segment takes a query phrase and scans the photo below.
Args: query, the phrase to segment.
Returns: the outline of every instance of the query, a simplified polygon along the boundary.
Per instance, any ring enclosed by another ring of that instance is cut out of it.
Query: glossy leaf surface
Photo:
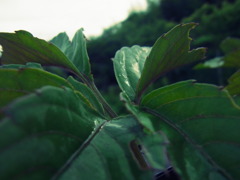
[[[0,179],[50,179],[88,137],[92,132],[96,124],[104,121],[93,111],[84,104],[81,100],[71,89],[51,87],[47,86],[27,96],[20,98],[2,109],[1,114],[3,117],[0,122]]]
[[[159,77],[163,75],[169,71],[181,66],[194,62],[203,58],[206,50],[205,48],[201,48],[190,50],[190,44],[191,38],[189,38],[189,34],[190,30],[194,28],[197,25],[194,23],[190,23],[188,24],[178,25],[167,33],[163,35],[155,42],[147,59],[146,60],[142,73],[137,86],[137,100],[139,101],[143,92],[149,85],[151,83]]]
[[[130,151],[138,151],[140,150],[133,147],[134,140],[136,140],[137,136],[143,136],[142,128],[136,121],[132,116],[126,116],[104,123],[96,129],[92,137],[82,146],[78,150],[73,156],[69,162],[58,173],[55,178],[64,180],[87,179],[100,179],[98,180],[114,179],[118,180],[127,179],[135,180],[142,179],[151,179],[153,175],[151,171],[147,170],[141,170],[137,162],[134,157],[134,153]],[[142,156],[139,160],[142,164],[146,166],[146,165]],[[148,146],[152,146],[151,139],[148,139]]]
[[[204,179],[239,179],[240,175],[238,166],[240,163],[240,135],[238,132],[240,125],[240,109],[234,106],[227,92],[212,85],[204,84],[196,84],[191,81],[185,81],[161,88],[150,93],[143,98],[141,105],[145,112],[148,112],[149,114],[139,119],[149,130],[162,130],[167,136],[170,142],[169,151],[171,162],[179,172],[184,180],[193,179],[199,180]]]
[[[115,76],[122,91],[126,93],[131,100],[134,100],[136,91],[137,83],[141,75],[142,70],[146,59],[150,51],[150,48],[137,46],[130,47],[132,48],[124,47],[118,51],[117,52],[113,60]]]
[[[55,46],[43,40],[33,37],[33,35],[26,31],[17,31],[14,33],[0,33],[0,44],[2,45],[3,49],[3,54],[1,58],[1,64],[25,64],[29,62],[32,62],[39,63],[44,66],[56,66],[64,68],[77,74],[79,74],[78,70],[68,58]]]

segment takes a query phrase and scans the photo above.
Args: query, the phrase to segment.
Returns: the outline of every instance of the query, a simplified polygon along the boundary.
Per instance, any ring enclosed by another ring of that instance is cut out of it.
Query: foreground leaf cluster
[[[197,83],[193,80],[187,80],[146,92],[151,83],[168,72],[179,67],[190,63],[194,63],[204,58],[206,48],[189,49],[191,40],[189,33],[196,26],[195,22],[179,25],[160,37],[152,47],[124,47],[116,52],[113,62],[116,79],[122,91],[119,97],[130,114],[123,116],[117,115],[104,99],[94,84],[94,79],[91,73],[89,59],[86,48],[86,41],[81,28],[70,42],[66,33],[61,33],[49,42],[34,37],[26,31],[18,31],[14,33],[0,33],[0,43],[4,49],[0,61],[0,179],[97,179],[101,180],[112,179],[151,179],[155,177],[162,178],[166,169],[172,167],[181,179],[188,180],[229,180],[240,179],[239,165],[240,161],[240,135],[238,131],[240,124],[240,117],[238,80],[232,80],[238,73],[229,79],[229,85],[223,89],[214,85]]]

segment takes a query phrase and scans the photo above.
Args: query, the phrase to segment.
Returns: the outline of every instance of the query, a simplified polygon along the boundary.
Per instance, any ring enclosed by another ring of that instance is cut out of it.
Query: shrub
[[[183,180],[224,179],[240,179],[239,167],[240,159],[240,136],[239,132],[240,122],[239,100],[238,96],[232,97],[227,90],[214,85],[197,83],[193,80],[184,81],[162,87],[146,93],[146,89],[158,78],[163,76],[168,72],[180,66],[195,62],[203,58],[205,53],[205,48],[201,48],[190,50],[190,43],[189,32],[196,26],[195,22],[177,26],[159,38],[152,48],[136,46],[130,47],[124,47],[117,52],[113,60],[115,75],[121,90],[120,98],[128,111],[128,115],[118,116],[104,99],[94,84],[94,79],[91,73],[89,59],[86,49],[86,42],[81,29],[78,31],[71,43],[65,33],[60,35],[51,43],[36,38],[26,31],[18,31],[14,33],[0,33],[0,43],[3,48],[0,72],[0,118],[0,179],[105,179],[152,179],[155,172],[164,171],[171,166]],[[44,68],[51,66],[58,67],[65,70],[69,76],[65,78],[48,71]]]

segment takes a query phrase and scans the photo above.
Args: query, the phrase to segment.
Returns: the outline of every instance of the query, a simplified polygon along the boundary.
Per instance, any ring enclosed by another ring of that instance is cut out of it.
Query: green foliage
[[[89,53],[92,62],[92,71],[95,76],[95,81],[98,87],[105,91],[109,85],[116,85],[111,59],[114,57],[115,52],[125,45],[130,47],[136,44],[143,46],[152,46],[158,37],[179,23],[195,22],[201,24],[196,30],[191,32],[191,37],[193,37],[193,47],[208,47],[207,56],[210,59],[223,55],[219,48],[219,43],[227,37],[240,37],[240,21],[239,17],[240,11],[240,0],[183,0],[179,1],[175,0],[148,0],[148,7],[146,11],[130,13],[128,17],[123,21],[104,30],[103,34],[97,37],[90,37],[88,45]],[[202,82],[212,83],[222,85],[226,85],[226,81],[217,70],[202,69],[197,71],[190,66],[187,66],[183,68],[171,71],[166,77],[170,83],[188,79],[193,77],[198,79]],[[229,76],[232,72],[224,71],[223,74]],[[202,76],[203,73],[209,76]]]
[[[85,38],[83,34],[83,29],[78,30],[73,38],[72,42],[70,42],[68,37],[66,33],[61,33],[50,41],[51,42],[54,44],[67,56],[69,60],[71,60],[73,64],[77,67],[80,72],[91,79],[91,73],[89,59],[86,48],[86,42]]]
[[[101,180],[112,179],[153,179],[155,171],[165,171],[170,164],[183,180],[189,180],[224,180],[240,179],[240,174],[238,170],[240,162],[240,136],[238,132],[240,125],[240,109],[238,105],[240,100],[238,96],[231,97],[227,87],[223,90],[214,85],[196,83],[192,80],[180,82],[144,93],[149,84],[167,72],[187,64],[195,62],[203,58],[205,54],[205,48],[190,49],[190,41],[189,32],[197,25],[194,23],[178,25],[158,39],[152,48],[136,46],[130,48],[124,47],[117,52],[113,61],[115,74],[121,90],[120,98],[128,111],[127,115],[121,116],[117,115],[107,103],[96,87],[90,72],[89,58],[86,52],[86,42],[80,29],[71,43],[66,34],[62,33],[53,39],[51,43],[33,37],[30,33],[23,31],[12,33],[0,33],[0,43],[3,47],[2,65],[0,69],[0,104],[0,179],[97,179]],[[73,76],[64,78],[43,69],[40,65],[61,67],[73,73]],[[231,81],[232,85],[237,86],[238,81]]]
[[[239,63],[240,55],[240,39],[234,38],[226,38],[221,44],[221,48],[225,54],[224,59],[223,57],[224,63],[224,67],[229,67],[240,68],[240,61]],[[240,72],[238,71],[232,75],[228,80],[229,83],[226,88],[232,95],[240,95],[240,91],[239,87],[240,83]]]
[[[194,44],[197,46],[207,46],[209,49],[209,56],[214,57],[218,54],[219,44],[227,37],[239,37],[240,35],[239,17],[240,7],[240,1],[236,0],[235,2],[224,2],[217,6],[213,4],[205,4],[194,12],[192,15],[184,19],[183,18],[183,22],[197,22],[201,24],[201,25],[197,31],[192,34],[195,40]]]

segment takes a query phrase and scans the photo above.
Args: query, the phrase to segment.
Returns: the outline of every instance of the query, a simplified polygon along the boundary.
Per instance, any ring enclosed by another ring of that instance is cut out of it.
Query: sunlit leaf
[[[117,52],[113,60],[115,75],[115,76],[122,91],[126,93],[132,101],[133,99],[134,101],[137,84],[137,83],[141,75],[142,70],[146,59],[149,53],[150,49],[151,48],[136,46],[130,47],[132,48],[125,47],[118,51]]]
[[[88,137],[92,132],[95,127],[95,124],[101,123],[105,121],[87,106],[81,100],[71,89],[51,87],[48,86],[36,91],[35,93],[22,97],[5,107],[1,112],[4,117],[0,122],[0,179],[50,179]]]
[[[175,68],[194,62],[203,58],[206,50],[205,48],[201,48],[190,50],[190,46],[191,38],[189,38],[189,34],[190,30],[194,28],[197,25],[194,23],[190,23],[188,24],[182,24],[177,26],[171,30],[167,33],[163,35],[155,42],[147,59],[146,60],[142,73],[137,86],[137,101],[139,101],[144,90],[155,80],[169,71]]]
[[[191,180],[214,179],[213,177],[221,179],[226,179],[231,180],[240,178],[239,163],[240,165],[240,135],[238,131],[240,127],[240,110],[232,102],[226,91],[222,90],[215,86],[206,84],[196,84],[191,81],[181,82],[161,88],[150,93],[144,97],[141,103],[142,109],[150,115],[138,119],[149,129],[156,131],[161,130],[166,134],[170,142],[168,151],[172,163],[185,180]]]

